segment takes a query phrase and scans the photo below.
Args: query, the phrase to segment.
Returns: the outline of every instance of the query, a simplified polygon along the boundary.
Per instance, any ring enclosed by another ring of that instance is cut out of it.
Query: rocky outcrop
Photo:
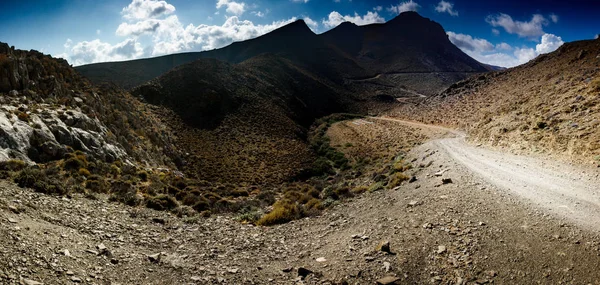
[[[35,50],[28,51],[16,50],[5,43],[0,42],[0,92],[9,92],[13,90],[33,90],[42,95],[62,95],[67,91],[66,87],[71,81],[75,81],[80,77],[70,66],[64,59],[53,59]]]
[[[97,120],[89,117],[78,108],[73,109],[66,106],[54,108],[47,104],[38,104],[31,106],[19,103],[18,98],[14,98],[11,102],[0,107],[0,161],[12,159],[19,159],[30,163],[37,162],[45,162],[63,158],[65,154],[73,150],[80,150],[97,159],[110,162],[126,157],[126,152],[119,146],[110,143],[106,140],[110,135],[108,130]]]
[[[0,161],[19,159],[31,164],[36,163],[44,163],[65,158],[65,154],[78,150],[84,152],[87,157],[110,163],[117,160],[145,165],[160,166],[171,163],[168,155],[176,155],[174,150],[166,154],[169,143],[169,133],[164,131],[165,127],[153,117],[144,106],[128,94],[111,86],[93,86],[79,74],[63,59],[56,59],[33,50],[29,51],[17,50],[7,44],[0,42]]]

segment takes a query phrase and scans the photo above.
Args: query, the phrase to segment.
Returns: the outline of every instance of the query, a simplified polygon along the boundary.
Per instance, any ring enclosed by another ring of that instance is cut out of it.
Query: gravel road
[[[598,188],[599,182],[598,175],[589,170],[550,159],[537,158],[516,155],[472,145],[466,141],[466,135],[458,131],[438,126],[434,126],[388,118],[376,118],[382,120],[395,121],[409,126],[448,132],[454,137],[438,139],[432,142],[453,159],[474,174],[498,188],[515,195],[541,210],[567,220],[585,228],[600,231],[600,193]]]

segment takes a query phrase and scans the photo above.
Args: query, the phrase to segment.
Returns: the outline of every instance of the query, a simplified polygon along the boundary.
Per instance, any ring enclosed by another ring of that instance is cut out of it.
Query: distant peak
[[[306,23],[303,19],[299,19],[278,29],[279,30],[283,31],[298,32],[308,32],[313,33]]]
[[[358,26],[354,23],[349,21],[346,21],[344,22],[338,25],[341,26]]]

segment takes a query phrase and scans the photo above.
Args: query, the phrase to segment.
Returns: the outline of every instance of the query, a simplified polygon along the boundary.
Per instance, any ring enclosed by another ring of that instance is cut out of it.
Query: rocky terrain
[[[332,207],[320,215],[272,227],[259,227],[238,222],[235,215],[214,215],[208,218],[176,215],[109,202],[103,194],[91,199],[78,194],[67,197],[48,196],[17,187],[7,182],[0,183],[0,235],[3,244],[0,253],[0,281],[5,284],[331,284],[387,284],[422,283],[434,284],[543,283],[589,284],[600,278],[592,265],[600,262],[598,252],[600,241],[597,233],[582,229],[531,205],[527,201],[486,182],[457,163],[433,141],[418,147],[406,156],[414,167],[409,174],[417,177],[415,182],[405,182],[397,188],[368,192]],[[372,119],[373,133],[403,129],[433,137],[444,137],[448,131],[403,125],[396,126]],[[358,125],[348,124],[360,128],[367,125],[357,121]],[[451,179],[452,183],[443,184],[442,179]],[[570,166],[556,165],[566,169]]]
[[[565,44],[554,52],[540,56],[528,63],[508,70],[473,77],[467,80],[456,83],[438,96],[424,99],[418,103],[406,104],[392,115],[419,121],[463,128],[470,134],[472,140],[520,153],[552,155],[567,160],[593,164],[598,164],[600,152],[598,126],[600,113],[598,104],[600,97],[600,40],[588,40]]]

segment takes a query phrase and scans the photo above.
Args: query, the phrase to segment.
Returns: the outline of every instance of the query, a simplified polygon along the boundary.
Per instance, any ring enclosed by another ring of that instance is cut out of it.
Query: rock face
[[[46,104],[37,105],[35,109],[31,110],[28,105],[22,104],[18,108],[13,106],[19,105],[18,98],[10,104],[0,106],[0,161],[12,159],[18,159],[28,162],[45,162],[62,158],[65,154],[69,152],[68,147],[83,151],[92,157],[109,162],[124,158],[126,154],[122,148],[106,141],[109,131],[97,119],[95,120],[82,113],[80,109],[70,109],[65,106],[57,110]]]
[[[80,77],[70,67],[66,61],[61,59],[55,60],[48,60],[48,57],[37,51],[25,51],[15,50],[14,47],[9,47],[8,44],[0,42],[0,92],[8,92],[12,90],[21,90],[30,89],[38,91],[48,91],[48,94],[53,93],[57,95],[66,91],[60,81],[65,78],[75,78]]]
[[[128,94],[119,89],[109,86],[93,86],[77,72],[63,59],[56,59],[33,50],[29,51],[17,50],[5,43],[0,43],[0,161],[15,159],[24,161],[29,164],[42,163],[63,159],[68,152],[81,151],[89,157],[109,163],[119,160],[127,162],[158,166],[170,163],[167,153],[169,134],[162,124],[152,117],[144,106]],[[176,153],[172,149],[168,149],[169,153]]]

